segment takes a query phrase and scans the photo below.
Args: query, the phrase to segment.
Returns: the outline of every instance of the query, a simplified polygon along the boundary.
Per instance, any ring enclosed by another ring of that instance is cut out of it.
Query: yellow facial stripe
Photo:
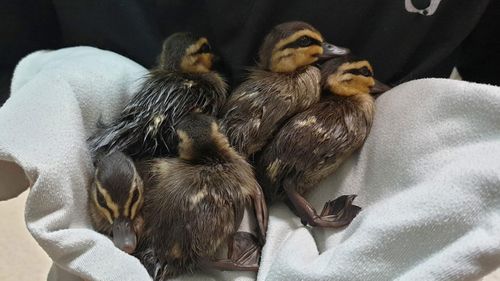
[[[185,53],[187,57],[188,56],[191,55],[195,53],[200,49],[203,44],[208,44],[208,42],[207,38],[203,37],[202,37],[195,43],[191,45],[187,48]]]
[[[331,93],[342,96],[350,96],[360,94],[369,94],[370,88],[376,83],[372,77],[367,77],[358,75],[354,75],[349,73],[343,74],[336,73],[330,76],[327,81]]]
[[[206,73],[210,72],[211,68],[212,68],[213,54],[207,53],[200,54],[194,54],[188,55],[183,57],[181,61],[180,67],[182,71],[190,73]]]
[[[299,31],[298,31],[286,38],[281,40],[275,45],[274,49],[275,51],[280,49],[286,45],[295,41],[301,37],[303,36],[307,36],[317,40],[320,42],[324,42],[322,36],[318,33],[308,29],[304,29]]]
[[[338,67],[337,71],[329,76],[327,80],[328,87],[331,93],[343,96],[350,96],[360,94],[369,94],[370,88],[374,86],[375,80],[371,77],[366,77],[362,75],[357,75],[350,73],[344,73],[350,70],[356,69],[360,69],[366,66],[373,74],[373,69],[369,62],[365,60],[361,61],[351,62],[344,63]]]
[[[132,205],[131,214],[130,218],[133,219],[136,217],[138,210],[142,204],[143,200],[142,193],[143,192],[139,190],[139,196],[137,201]]]
[[[344,63],[338,68],[339,72],[342,72],[353,69],[360,69],[364,67],[367,67],[373,74],[373,69],[371,65],[368,61],[364,60],[363,61],[351,62]]]
[[[373,87],[375,83],[374,79],[372,77],[358,76],[354,76],[351,82],[351,86],[360,90],[363,90],[367,88]]]
[[[138,195],[139,193],[137,200],[134,202],[133,203],[131,210],[131,214],[130,218],[133,219],[135,218],[139,209],[140,208],[142,207],[144,200],[143,196],[143,192],[142,188],[138,188],[138,184],[139,185],[143,186],[142,181],[140,178],[137,178],[137,183],[135,186],[135,187],[138,191]]]
[[[130,210],[130,206],[132,202],[133,193],[136,188],[137,188],[134,183],[132,188],[129,191],[129,195],[125,204],[124,209],[124,213],[125,217],[129,217]],[[134,182],[135,182],[135,178],[134,177]]]
[[[207,53],[196,54],[204,44],[208,44],[208,38],[202,37],[195,43],[191,45],[185,50],[185,54],[181,61],[180,67],[182,71],[190,73],[206,73],[211,71],[213,59],[213,54]]]
[[[355,75],[347,73],[340,77],[340,81],[349,81],[349,85],[350,87],[359,91],[366,91],[367,88],[374,86],[375,82],[372,77],[367,77],[360,75]],[[373,69],[371,65],[368,61],[364,60],[350,63],[346,63],[342,64],[339,68],[340,72],[342,72],[354,69],[360,69],[366,66],[373,74]]]
[[[197,72],[204,73],[209,72],[212,68],[213,61],[214,55],[210,53],[202,53],[204,54],[199,54],[195,56],[196,58],[196,64],[195,62],[196,69],[193,70],[193,72]]]
[[[321,55],[323,51],[322,47],[316,46],[317,45],[312,45],[312,46],[290,49],[281,50],[274,53],[273,52],[272,58],[272,62],[278,62],[280,59],[292,56],[293,55],[299,54],[305,57],[313,57],[316,55]]]
[[[112,216],[108,209],[101,207],[97,199],[97,191],[95,188],[92,192],[92,198],[94,202],[94,204],[102,215],[107,219],[110,224],[114,223],[113,222]]]
[[[97,190],[102,194],[106,202],[107,207],[113,211],[113,217],[116,218],[119,216],[119,208],[117,204],[113,202],[112,198],[111,197],[107,191],[102,187],[98,181],[96,181]],[[100,206],[99,203],[98,206]]]
[[[318,56],[322,54],[324,50],[319,46],[314,45],[307,47],[281,50],[274,53],[271,58],[271,67],[270,67],[273,72],[291,72],[301,67],[309,65],[317,61],[318,60]]]

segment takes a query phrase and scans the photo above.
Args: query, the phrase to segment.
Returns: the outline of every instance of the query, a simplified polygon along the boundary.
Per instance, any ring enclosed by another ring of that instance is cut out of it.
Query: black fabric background
[[[458,66],[465,80],[496,84],[500,85],[500,0],[442,0],[436,14],[429,16],[406,12],[403,0],[324,0],[320,1],[280,0],[213,0],[209,1],[181,0],[40,0],[14,1],[0,0],[0,105],[7,97],[12,71],[19,60],[28,53],[40,49],[53,49],[70,46],[88,45],[114,51],[132,59],[147,67],[151,67],[154,63],[164,37],[176,31],[193,31],[208,37],[212,45],[222,58],[222,68],[233,85],[239,83],[244,76],[246,67],[254,64],[258,47],[267,31],[275,24],[291,20],[303,20],[309,22],[321,31],[326,39],[332,43],[351,48],[353,52],[370,60],[375,69],[375,74],[380,80],[393,85],[413,79],[425,77],[448,77],[454,64]],[[412,0],[417,5],[426,5],[427,0]]]

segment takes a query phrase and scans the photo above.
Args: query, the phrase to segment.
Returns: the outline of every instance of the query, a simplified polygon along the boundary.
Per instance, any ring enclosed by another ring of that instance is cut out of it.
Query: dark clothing
[[[356,54],[369,60],[373,65],[377,79],[392,85],[423,77],[448,77],[453,66],[457,64],[465,80],[484,82],[500,85],[500,1],[492,0],[338,0],[311,1],[291,0],[219,0],[203,1],[181,0],[168,1],[162,0],[45,0],[11,1],[4,0],[0,4],[0,81],[0,104],[5,97],[12,70],[19,59],[31,51],[44,48],[57,48],[80,45],[88,45],[110,50],[128,57],[149,68],[153,65],[160,50],[162,40],[171,33],[179,31],[192,31],[207,36],[212,46],[221,56],[226,76],[233,85],[239,83],[244,77],[246,67],[255,64],[257,50],[265,34],[276,24],[292,20],[302,20],[310,23],[317,28],[330,43],[350,48]]]

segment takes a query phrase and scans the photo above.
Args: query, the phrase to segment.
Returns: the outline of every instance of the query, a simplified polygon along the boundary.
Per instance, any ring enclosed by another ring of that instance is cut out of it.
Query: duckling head
[[[191,161],[201,160],[202,161],[214,161],[222,159],[226,159],[234,155],[234,151],[230,147],[229,143],[226,136],[220,132],[219,127],[215,118],[211,116],[199,113],[190,113],[183,118],[176,126],[176,131],[180,141],[178,146],[179,150],[179,157],[184,160]]]
[[[268,33],[259,51],[259,67],[274,72],[286,73],[292,72],[314,63],[320,59],[325,59],[337,56],[345,55],[349,53],[349,49],[344,48],[325,42],[321,34],[311,25],[304,22],[295,21],[293,22],[288,22],[277,25]]]
[[[112,235],[114,244],[119,248],[127,253],[131,253],[135,250],[137,242],[137,234],[134,226],[134,222],[143,204],[143,183],[138,173],[132,160],[121,152],[114,152],[105,156],[97,163],[94,178],[94,185],[91,193],[92,199],[99,213],[112,227]]]
[[[370,63],[366,60],[359,60],[348,57],[341,57],[332,59],[324,63],[321,68],[322,75],[322,87],[328,90],[333,94],[341,96],[349,96],[367,94],[380,94],[390,89],[390,87],[380,82],[373,77],[373,69]]]
[[[208,42],[207,38],[198,36],[192,33],[185,32],[171,34],[163,43],[162,50],[159,60],[159,68],[168,71],[178,71],[186,73],[207,73],[211,71],[213,63],[214,55]]]

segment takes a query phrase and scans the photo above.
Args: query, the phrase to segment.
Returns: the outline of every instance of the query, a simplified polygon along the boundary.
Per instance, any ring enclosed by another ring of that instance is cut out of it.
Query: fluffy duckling
[[[199,266],[216,262],[222,269],[225,265],[235,265],[236,261],[229,259],[223,262],[214,260],[217,250],[236,239],[236,245],[241,245],[250,241],[243,236],[234,236],[241,222],[245,206],[253,202],[262,240],[267,226],[267,210],[261,189],[256,180],[251,166],[230,146],[227,139],[220,131],[215,119],[206,115],[193,113],[186,116],[176,127],[179,140],[179,158],[164,158],[147,161],[144,177],[148,190],[145,196],[144,214],[145,224],[144,239],[141,240],[137,255],[156,281],[194,270]]]
[[[259,51],[259,60],[257,68],[252,69],[247,80],[237,87],[229,98],[221,113],[221,128],[237,151],[244,156],[249,156],[260,150],[268,141],[275,131],[286,119],[306,109],[320,99],[320,71],[314,64],[321,58],[327,58],[349,53],[348,49],[341,48],[325,42],[321,34],[312,26],[303,22],[287,22],[274,27],[266,37]]]
[[[319,184],[324,179],[335,171],[343,161],[355,151],[362,146],[367,137],[371,127],[374,114],[374,98],[370,95],[383,92],[390,89],[373,78],[373,69],[367,60],[356,60],[346,57],[341,57],[326,62],[322,68],[322,86],[325,90],[322,100],[305,111],[294,116],[283,126],[272,141],[263,151],[258,161],[258,177],[267,199],[271,201],[287,198],[294,206],[304,225],[327,227],[339,227],[349,224],[361,209],[357,206],[351,204],[356,195],[342,196],[326,203],[321,214],[317,214],[315,209],[306,201],[303,195]]]
[[[118,150],[123,151],[134,158],[138,159],[176,154],[178,140],[173,127],[186,114],[193,111],[216,115],[226,100],[227,86],[225,82],[218,73],[211,69],[214,57],[207,39],[190,33],[175,33],[167,38],[164,42],[158,65],[149,72],[143,85],[123,110],[119,118],[112,123],[96,133],[89,141],[91,149],[95,154],[108,153]]]
[[[96,163],[96,168],[94,176],[94,180],[89,191],[89,207],[92,224],[97,231],[110,236],[117,247],[128,253],[134,252],[138,238],[142,231],[143,221],[141,210],[143,203],[143,183],[131,159],[121,152],[117,151],[105,156]]]

